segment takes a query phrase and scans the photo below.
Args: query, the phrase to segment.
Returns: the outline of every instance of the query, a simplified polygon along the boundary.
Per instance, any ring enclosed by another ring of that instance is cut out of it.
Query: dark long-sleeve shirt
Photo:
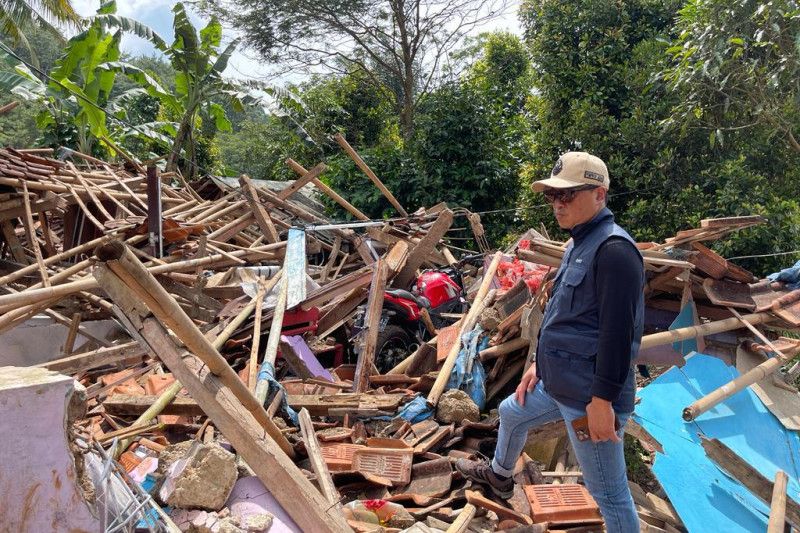
[[[599,338],[595,374],[590,395],[614,402],[618,398],[631,368],[631,344],[633,340],[636,305],[643,289],[643,264],[638,252],[631,243],[621,238],[614,237],[602,244],[597,252],[594,267],[597,284],[595,288],[598,305],[599,327]]]

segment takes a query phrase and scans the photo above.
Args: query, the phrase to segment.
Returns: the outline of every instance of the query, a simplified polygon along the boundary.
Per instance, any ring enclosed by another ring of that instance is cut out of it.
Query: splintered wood
[[[524,488],[506,503],[452,475],[452,461],[486,454],[497,436],[498,418],[484,415],[514,389],[533,357],[551,280],[562,259],[565,245],[531,231],[505,252],[490,251],[479,215],[442,203],[410,214],[342,135],[334,139],[402,218],[374,222],[325,183],[325,163],[305,167],[290,158],[286,163],[299,177],[291,182],[264,182],[241,175],[237,180],[209,177],[188,185],[179,173],[161,173],[130,162],[119,167],[73,151],[56,160],[49,149],[0,151],[0,334],[44,314],[64,332],[50,359],[36,365],[72,375],[87,388],[87,413],[75,430],[107,446],[130,472],[148,456],[167,461],[178,442],[223,443],[234,451],[302,531],[372,531],[369,522],[385,521],[397,531],[417,522],[449,531],[509,528],[514,524],[544,531],[568,526],[579,506],[564,495],[563,515],[543,508],[546,494],[563,495],[582,477],[564,446],[564,423],[533,433],[543,455],[535,459],[559,467],[543,476],[531,458],[519,461]],[[703,220],[701,228],[682,231],[664,243],[639,244],[648,277],[644,289],[648,309],[675,316],[685,305],[693,305],[699,322],[668,331],[649,331],[642,341],[644,362],[651,347],[734,329],[756,334],[757,348],[781,356],[757,367],[762,378],[800,351],[755,329],[769,323],[789,329],[800,325],[799,299],[783,285],[761,280],[712,251],[708,242],[762,221],[757,217]],[[670,504],[649,493],[638,502],[641,516],[682,527]],[[456,258],[447,244],[460,225],[472,229],[470,237],[482,253]],[[792,521],[779,484],[773,497],[775,523]],[[644,429],[631,423],[629,430],[647,450],[661,447]],[[392,520],[362,502],[368,498],[388,500]],[[321,198],[337,216],[357,220],[358,224],[331,224]],[[583,517],[590,526],[600,521],[594,511]],[[702,410],[717,402],[719,394],[705,400]]]

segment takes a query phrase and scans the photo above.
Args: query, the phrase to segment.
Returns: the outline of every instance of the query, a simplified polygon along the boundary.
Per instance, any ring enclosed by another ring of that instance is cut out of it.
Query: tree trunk
[[[410,140],[414,131],[414,91],[415,87],[414,56],[408,28],[409,20],[406,13],[404,0],[398,0],[392,3],[392,7],[400,39],[400,44],[402,56],[403,69],[401,82],[402,86],[402,101],[400,107],[400,122],[401,130],[404,140]]]
[[[183,121],[181,123],[174,142],[170,150],[167,161],[166,168],[166,172],[173,172],[177,170],[178,162],[184,144],[193,122],[193,116],[189,116]]]
[[[414,82],[413,72],[409,75],[406,71],[406,76],[403,81],[403,98],[400,113],[400,122],[402,133],[404,140],[409,141],[413,135],[414,129],[414,115],[415,115],[413,90]]]
[[[797,152],[800,152],[800,145],[793,134],[791,130],[787,130],[788,137],[789,143],[791,148]]]

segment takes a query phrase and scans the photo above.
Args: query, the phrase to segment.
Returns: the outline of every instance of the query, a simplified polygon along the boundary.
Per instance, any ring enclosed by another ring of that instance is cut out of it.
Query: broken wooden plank
[[[451,226],[453,222],[453,212],[447,208],[438,217],[427,233],[411,251],[408,259],[405,265],[400,272],[395,278],[394,285],[400,288],[405,288],[410,285],[416,277],[417,269],[428,259],[428,255],[434,250],[436,246]]]
[[[158,400],[158,396],[150,395],[142,395],[144,396],[121,394],[112,394],[102,402],[105,410],[110,414],[122,416],[140,416]],[[182,396],[176,396],[173,400],[166,405],[160,412],[167,415],[198,416],[202,416],[206,414],[193,398]]]
[[[301,409],[298,415],[300,426],[302,432],[306,450],[317,478],[317,482],[323,494],[326,498],[331,506],[339,507],[340,495],[332,479],[321,450],[320,444],[317,438],[310,415],[306,409]]]
[[[278,233],[271,218],[266,210],[260,202],[258,198],[258,194],[252,181],[246,174],[242,174],[239,179],[242,190],[253,213],[257,223],[263,234],[268,242],[279,242],[280,240]]]
[[[30,262],[20,241],[11,222],[4,220],[0,222],[0,228],[2,231],[4,239],[15,260],[23,265],[28,265]],[[38,263],[34,263],[35,268],[39,267]]]
[[[406,394],[363,394],[341,393],[333,395],[316,395],[312,394],[288,395],[288,404],[295,410],[306,408],[312,416],[327,416],[329,409],[344,409],[373,408],[382,411],[395,411]]]
[[[376,186],[395,209],[404,217],[408,217],[408,214],[389,190],[381,181],[346,140],[342,134],[338,133],[333,137],[340,146],[351,158],[356,164]]]
[[[95,270],[95,276],[107,292],[112,291],[112,299],[124,301],[136,298],[150,310],[159,320],[164,322],[186,346],[208,366],[210,371],[221,380],[253,415],[287,455],[292,456],[293,450],[280,431],[266,414],[263,407],[250,392],[235,372],[212,344],[201,332],[178,304],[122,243],[116,241],[103,246],[97,250],[97,256],[105,264]],[[142,307],[129,310],[132,315],[136,315],[133,327],[137,327],[142,320],[138,317]],[[119,284],[114,283],[114,278],[119,279]],[[128,287],[126,293],[123,287]]]
[[[379,323],[383,306],[387,272],[386,264],[382,259],[378,259],[374,266],[367,306],[361,336],[361,348],[357,362],[353,386],[353,392],[364,392],[369,389],[369,376],[372,372],[379,329]]]
[[[155,318],[145,318],[141,332],[142,336],[186,388],[225,437],[253,470],[264,485],[302,530],[331,532],[348,531],[348,526],[337,509],[331,506],[274,441],[232,392],[228,386],[210,372],[210,368],[202,361],[191,353],[178,349],[161,324]]]
[[[718,439],[709,439],[701,436],[701,443],[706,453],[717,465],[721,469],[730,475],[745,487],[754,495],[769,506],[771,503],[775,485]],[[800,505],[792,499],[787,499],[785,517],[794,529],[800,528]]]

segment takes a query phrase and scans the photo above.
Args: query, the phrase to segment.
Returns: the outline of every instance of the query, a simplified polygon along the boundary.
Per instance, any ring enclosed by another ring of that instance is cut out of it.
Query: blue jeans
[[[556,401],[548,395],[540,381],[531,392],[527,393],[524,407],[519,405],[514,394],[505,399],[499,406],[500,423],[497,446],[492,464],[493,470],[500,475],[511,476],[516,462],[524,447],[529,429],[563,418],[566,423],[569,438],[582,471],[584,484],[597,503],[605,521],[608,533],[631,533],[640,531],[639,520],[627,481],[623,442],[616,443],[609,441],[595,443],[590,440],[581,442],[576,437],[571,422],[585,415],[584,411],[567,406]],[[622,439],[624,426],[631,413],[629,414],[617,414],[621,427],[618,434]]]

